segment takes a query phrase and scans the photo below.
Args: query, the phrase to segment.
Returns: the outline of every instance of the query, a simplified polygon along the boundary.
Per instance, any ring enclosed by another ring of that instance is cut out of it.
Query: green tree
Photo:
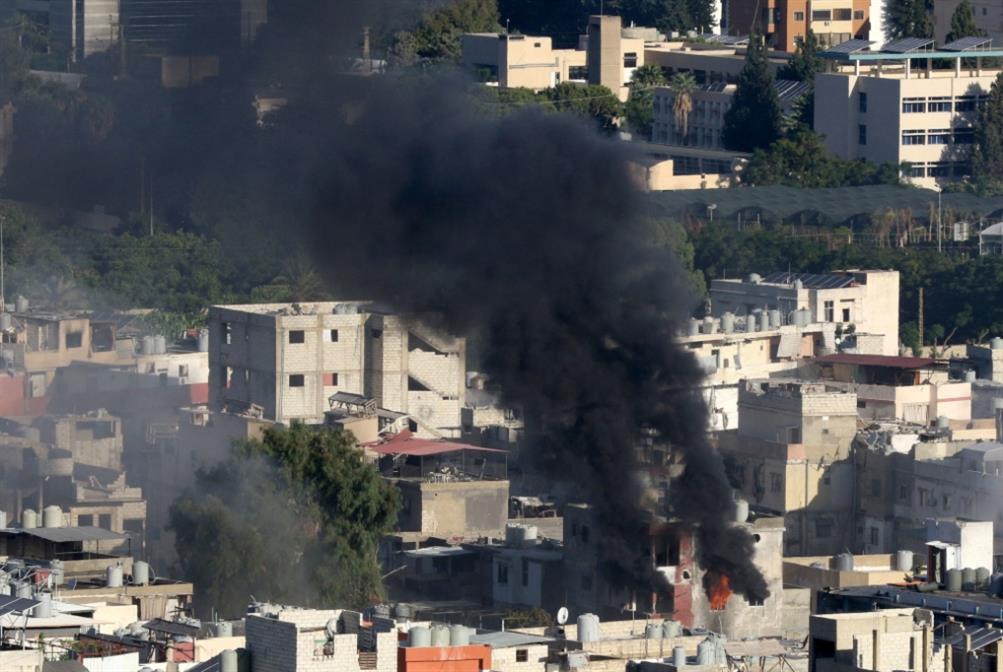
[[[623,107],[616,95],[607,87],[600,85],[590,85],[584,86],[570,82],[563,82],[542,93],[551,108],[559,112],[569,112],[585,118],[594,119],[600,130],[611,133],[616,129],[619,119],[623,113]]]
[[[781,136],[781,112],[772,74],[768,67],[765,43],[761,35],[753,34],[750,38],[745,64],[739,74],[731,105],[724,117],[724,143],[730,150],[751,152],[756,149],[768,147]]]
[[[396,522],[399,494],[366,460],[352,434],[297,424],[287,429],[269,428],[260,441],[248,441],[238,445],[230,459],[210,470],[198,473],[196,490],[177,499],[170,509],[169,528],[175,532],[180,571],[195,582],[199,611],[204,614],[214,607],[226,616],[242,613],[252,593],[256,598],[314,605],[335,605],[360,608],[382,598],[384,589],[377,557],[378,543]]]
[[[681,144],[687,145],[689,141],[689,117],[693,108],[692,94],[696,88],[696,81],[691,73],[677,73],[673,78],[671,86],[674,94],[673,103],[673,113],[676,132]]]
[[[647,139],[651,137],[653,117],[653,87],[666,85],[665,76],[660,66],[648,64],[636,69],[631,79],[629,95],[625,108],[624,115],[632,132]]]
[[[1003,179],[1003,72],[993,82],[988,99],[980,106],[975,124],[975,138],[972,156],[973,177],[980,182],[999,184]]]
[[[796,39],[796,50],[790,57],[787,64],[778,71],[778,79],[793,80],[803,82],[814,82],[815,74],[821,70],[823,65],[823,60],[818,54],[818,40],[813,32],[809,31],[806,37]]]
[[[461,38],[464,33],[479,32],[493,32],[500,29],[498,8],[496,0],[450,0],[449,2],[428,12],[413,32],[401,31],[397,33],[390,50],[392,64],[411,65],[420,58],[433,60],[458,61],[461,55]]]
[[[986,34],[976,26],[973,8],[970,0],[961,0],[951,17],[951,25],[950,30],[947,34],[945,40],[948,43],[966,37],[984,36]]]
[[[933,37],[933,0],[890,0],[885,9],[886,26],[891,37],[895,38],[912,37]]]

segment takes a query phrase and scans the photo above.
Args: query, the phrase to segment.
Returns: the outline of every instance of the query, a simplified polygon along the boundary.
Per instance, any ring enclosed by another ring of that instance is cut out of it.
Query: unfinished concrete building
[[[341,391],[374,399],[378,406],[409,415],[420,435],[459,438],[465,386],[465,342],[411,318],[389,313],[363,302],[327,302],[303,304],[259,304],[210,307],[209,321],[210,339],[210,405],[213,410],[243,410],[252,406],[261,407],[264,418],[285,424],[296,420],[318,424],[331,407],[330,397]]]
[[[945,647],[939,642],[935,642],[933,614],[924,609],[903,608],[868,612],[829,614],[812,616],[810,622],[810,672],[854,672],[861,669],[876,672],[925,672],[951,669],[949,655],[945,656]]]
[[[830,388],[824,384],[796,381],[745,381],[739,391],[739,430],[719,433],[719,446],[732,485],[747,499],[755,510],[767,515],[783,516],[785,523],[785,552],[792,555],[819,555],[839,552],[852,541],[853,503],[853,467],[850,459],[850,449],[857,430],[856,396],[844,390]]]

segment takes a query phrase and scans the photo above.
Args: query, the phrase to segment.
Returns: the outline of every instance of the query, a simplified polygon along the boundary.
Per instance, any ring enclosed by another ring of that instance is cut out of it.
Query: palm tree
[[[675,94],[673,108],[676,130],[681,139],[682,144],[686,145],[689,132],[688,121],[689,116],[693,108],[692,94],[697,84],[691,73],[678,73],[672,78],[671,87]]]
[[[280,275],[273,280],[272,284],[283,289],[288,301],[299,302],[318,300],[324,296],[324,282],[310,261],[304,255],[300,254],[286,260]]]

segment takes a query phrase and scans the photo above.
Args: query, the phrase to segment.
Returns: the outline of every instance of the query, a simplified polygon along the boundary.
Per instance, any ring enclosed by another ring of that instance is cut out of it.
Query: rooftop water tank
[[[834,558],[834,566],[837,571],[852,571],[854,567],[854,559],[851,553],[846,552],[836,555]]]
[[[236,651],[232,649],[228,649],[221,652],[220,657],[220,672],[238,672],[238,655]]]
[[[123,568],[119,563],[108,567],[106,571],[106,583],[107,587],[117,588],[123,586]]]
[[[12,328],[12,319],[11,314],[5,311],[0,314],[0,330],[6,331]]]
[[[708,316],[704,318],[703,323],[702,332],[705,334],[712,334],[716,332],[714,317]]]
[[[206,328],[199,331],[197,341],[197,347],[199,352],[208,352],[209,348],[209,332]]]
[[[686,661],[687,657],[685,648],[682,646],[675,646],[673,649],[672,659],[674,667],[680,669],[686,666]]]
[[[976,584],[976,572],[974,568],[968,567],[962,568],[962,590],[968,592],[974,591]]]
[[[695,318],[690,318],[688,328],[688,336],[695,336],[699,334],[700,330],[700,321]]]
[[[663,629],[661,624],[648,623],[645,627],[645,638],[650,640],[663,638]]]
[[[372,607],[372,613],[374,617],[389,619],[391,615],[391,610],[390,605],[386,604],[378,604]]]
[[[162,335],[156,335],[154,338],[154,344],[155,354],[166,354],[166,338]]]
[[[759,316],[760,322],[760,331],[768,331],[770,328],[770,321],[769,312],[764,310],[760,312]]]
[[[148,335],[143,337],[142,342],[142,354],[147,355],[151,355],[155,354],[156,350],[155,344],[155,340],[154,336]]]
[[[448,626],[440,624],[436,624],[431,627],[431,646],[436,647],[448,647],[450,644],[450,630]]]
[[[577,634],[577,640],[583,643],[600,641],[600,623],[598,615],[587,613],[579,616],[577,620],[578,633]]]
[[[667,620],[662,623],[663,631],[663,638],[669,639],[679,637],[682,633],[682,625],[679,621],[671,620]]]
[[[22,529],[35,529],[38,525],[38,516],[33,509],[25,509],[22,513]]]
[[[948,569],[946,577],[946,582],[945,587],[948,592],[961,592],[963,583],[962,570],[958,569]]]
[[[747,522],[749,515],[749,504],[747,500],[740,498],[734,499],[734,521],[737,523],[743,523]]]
[[[453,624],[449,629],[450,635],[450,646],[466,646],[470,644],[470,629],[465,626],[457,624]]]
[[[975,569],[975,581],[977,590],[982,590],[987,588],[991,580],[991,573],[989,569],[985,567],[980,567]]]
[[[26,582],[18,583],[16,588],[15,595],[20,598],[31,599],[33,595],[33,587],[30,582]]]
[[[897,550],[895,558],[895,570],[903,572],[911,572],[913,568],[913,552],[909,550]]]
[[[710,666],[715,663],[716,655],[716,645],[709,637],[699,643],[697,649],[697,664],[700,666]]]
[[[965,382],[971,383],[977,381],[977,372],[974,370],[966,370],[964,378]]]
[[[723,333],[730,334],[734,332],[735,326],[735,315],[730,312],[725,312],[721,318],[721,329]]]
[[[65,574],[64,566],[62,561],[58,559],[54,559],[49,562],[50,568],[50,575],[52,579],[52,583],[55,588],[64,584]]]
[[[215,624],[214,630],[217,637],[231,637],[233,633],[232,623],[228,621],[222,621]]]
[[[762,282],[762,278],[759,274],[755,273],[751,273],[748,277],[748,282],[754,284],[759,284]]]
[[[763,311],[757,308],[752,310],[747,316],[748,324],[747,332],[758,331],[760,326],[760,315]]]
[[[6,596],[10,596],[13,591],[12,585],[7,579],[0,581],[0,595]]]
[[[538,534],[538,530],[536,526],[517,524],[506,524],[506,544],[515,547],[523,547],[535,543]]]
[[[431,646],[431,632],[429,628],[424,626],[414,626],[409,629],[408,634],[408,646],[419,648]]]
[[[771,328],[776,329],[780,327],[782,322],[781,318],[781,314],[779,310],[774,309],[769,311],[769,319]]]
[[[17,313],[24,313],[28,312],[29,308],[29,303],[28,299],[22,296],[17,296],[15,303],[15,308]]]
[[[133,564],[133,581],[134,585],[147,585],[150,581],[150,565],[144,561],[135,561]]]
[[[991,350],[1003,350],[1003,338],[999,337],[996,337],[991,340],[990,345]]]
[[[993,406],[994,410],[1003,410],[1003,398],[993,398]]]
[[[60,507],[52,505],[53,506],[47,506],[43,509],[42,522],[42,527],[47,528],[58,528],[63,526],[63,513]]]
[[[996,573],[991,576],[988,590],[990,595],[998,597],[1003,595],[1003,573]]]
[[[0,529],[6,529],[8,526],[7,516],[6,511],[0,509]]]
[[[937,428],[944,429],[949,428],[950,424],[949,419],[945,416],[938,416],[936,420],[936,424]]]
[[[38,593],[34,598],[39,601],[32,614],[35,618],[50,618],[53,614],[53,607],[51,599],[51,594],[47,593]]]
[[[396,618],[405,620],[412,618],[412,609],[410,605],[402,603],[398,603],[394,608],[394,613]]]

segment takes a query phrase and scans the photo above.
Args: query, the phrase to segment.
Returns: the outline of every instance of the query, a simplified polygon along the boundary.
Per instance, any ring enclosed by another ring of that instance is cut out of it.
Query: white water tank
[[[17,313],[24,313],[28,312],[29,308],[29,303],[28,299],[22,296],[17,296],[15,303],[15,308]]]
[[[206,328],[199,331],[197,343],[198,351],[201,352],[208,352],[209,348],[209,332]]]
[[[466,646],[470,644],[470,629],[465,626],[457,624],[453,624],[449,629],[450,635],[450,646]]]
[[[1003,350],[1003,338],[999,337],[996,337],[991,340],[990,345],[991,350]]]
[[[672,662],[675,668],[680,669],[686,666],[687,657],[685,648],[682,646],[677,646],[673,648]]]
[[[32,509],[25,509],[22,513],[22,529],[35,529],[38,525],[38,514]]]
[[[749,515],[749,504],[747,500],[740,498],[734,500],[734,521],[737,523],[743,523],[747,522]]]
[[[780,327],[782,320],[780,311],[776,309],[769,310],[769,319],[770,325],[772,329],[776,329]]]
[[[50,618],[53,614],[53,609],[51,599],[51,594],[47,593],[38,593],[35,597],[39,604],[33,610],[32,615],[37,618]]]
[[[63,513],[60,507],[52,505],[44,508],[42,515],[42,528],[59,528],[63,526]]]
[[[663,629],[661,624],[650,623],[645,626],[645,639],[654,640],[659,640],[663,638]]]
[[[123,586],[123,568],[119,563],[108,567],[106,571],[106,586],[115,588]]]
[[[896,553],[895,570],[903,572],[911,572],[913,568],[913,563],[914,555],[912,551],[906,550],[898,550]]]
[[[23,582],[16,585],[15,595],[20,598],[31,599],[33,595],[33,588],[30,582]]]
[[[408,634],[408,646],[413,647],[422,648],[431,646],[431,632],[429,628],[424,626],[414,626],[409,629]]]
[[[238,672],[238,655],[236,651],[231,649],[228,649],[221,652],[220,657],[220,672]]]
[[[716,647],[713,641],[709,638],[699,642],[697,649],[697,664],[700,666],[710,666],[714,664],[715,660],[715,651]]]
[[[598,615],[587,613],[579,616],[577,620],[577,629],[578,627],[577,640],[582,643],[595,642],[600,641],[600,623]]]
[[[448,626],[439,624],[431,626],[431,646],[436,647],[448,647],[450,644],[450,630]]]
[[[228,621],[222,621],[214,624],[214,632],[217,637],[231,637],[233,634],[233,630],[232,623]]]
[[[721,318],[721,329],[723,333],[730,334],[734,332],[735,326],[735,315],[730,312],[725,312]]]
[[[663,638],[669,639],[679,637],[682,633],[682,625],[679,621],[671,620],[667,620],[662,623],[663,629]]]
[[[700,330],[700,321],[694,318],[690,318],[689,322],[688,331],[688,336],[695,336],[699,334]]]
[[[150,565],[144,561],[135,561],[133,564],[133,583],[136,585],[147,585],[150,580]]]
[[[166,338],[162,335],[156,335],[154,338],[154,344],[155,354],[165,354],[167,347],[166,342]]]

